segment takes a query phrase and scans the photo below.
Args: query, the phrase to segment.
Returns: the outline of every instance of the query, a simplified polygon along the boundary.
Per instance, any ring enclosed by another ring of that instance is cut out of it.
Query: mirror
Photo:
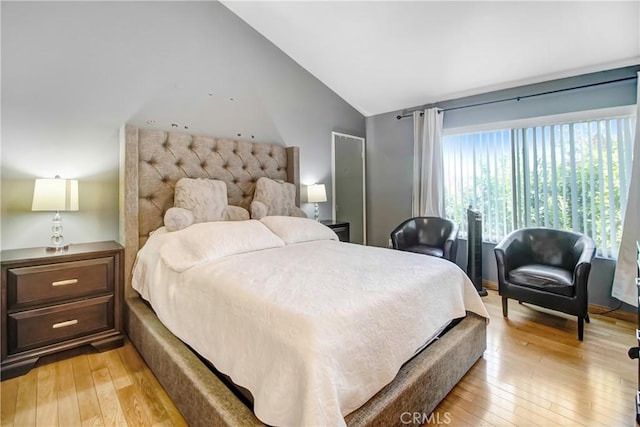
[[[333,220],[349,222],[350,226],[350,241],[353,243],[366,244],[366,214],[365,191],[365,139],[360,137],[340,133],[332,131],[332,183],[333,205]]]

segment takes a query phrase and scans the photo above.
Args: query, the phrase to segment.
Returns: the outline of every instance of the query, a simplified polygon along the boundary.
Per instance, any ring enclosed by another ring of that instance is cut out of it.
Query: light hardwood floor
[[[41,366],[20,377],[1,382],[1,426],[44,426],[49,427],[96,426],[187,426],[186,422],[131,343],[127,341],[123,347],[102,353],[86,354]]]
[[[496,291],[489,290],[489,296],[483,299],[492,319],[488,327],[487,348],[483,356],[444,400],[433,413],[441,420],[449,420],[451,425],[542,426],[632,426],[636,425],[634,404],[638,377],[638,363],[627,356],[628,348],[635,345],[635,324],[591,313],[591,324],[585,324],[584,342],[578,341],[575,317],[569,316],[509,300],[509,318],[502,317],[501,300]],[[436,425],[434,416],[430,424]]]
[[[635,324],[598,315],[591,315],[593,321],[585,326],[585,341],[578,341],[576,323],[573,318],[511,301],[509,319],[502,318],[500,300],[496,292],[489,290],[489,296],[483,299],[492,317],[488,328],[487,349],[484,355],[431,415],[418,413],[418,418],[430,425],[475,426],[488,425],[549,426],[554,425],[635,426],[634,400],[638,376],[637,362],[629,359],[626,354],[629,347],[635,345]],[[180,426],[187,424],[131,344],[127,342],[123,348],[96,354],[83,355],[39,367],[24,376],[1,382],[1,426],[139,426],[143,425]]]

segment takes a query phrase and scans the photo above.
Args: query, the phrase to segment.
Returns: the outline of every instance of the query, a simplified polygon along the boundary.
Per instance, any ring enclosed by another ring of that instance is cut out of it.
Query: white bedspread
[[[254,398],[254,412],[259,419],[270,425],[287,426],[345,425],[343,417],[363,404],[394,378],[401,366],[455,318],[464,317],[467,310],[488,318],[487,312],[475,289],[464,273],[453,263],[429,256],[327,240],[316,240],[280,245],[272,237],[268,245],[261,237],[252,243],[261,249],[244,248],[233,256],[227,250],[219,258],[205,252],[206,262],[197,261],[185,269],[185,253],[171,253],[179,247],[184,248],[185,233],[160,230],[153,234],[139,254],[134,271],[134,286],[152,305],[161,321],[174,333],[238,384],[250,390]],[[179,261],[181,273],[168,266]],[[258,221],[247,221],[256,230]],[[225,227],[215,226],[218,234]],[[203,230],[192,235],[205,235]]]

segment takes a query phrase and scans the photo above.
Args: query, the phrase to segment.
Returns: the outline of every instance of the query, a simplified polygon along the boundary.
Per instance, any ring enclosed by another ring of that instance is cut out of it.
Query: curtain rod
[[[552,94],[568,91],[598,86],[636,79],[636,75],[631,77],[621,78],[612,80],[572,87],[537,93],[533,94],[508,98],[459,106],[447,108],[438,108],[438,115],[442,112],[468,108],[493,104],[511,101],[519,101],[523,99]],[[426,107],[427,106],[422,106],[409,111],[410,112],[395,116],[397,120],[408,117],[412,117],[412,113]],[[422,117],[423,112],[419,113]]]

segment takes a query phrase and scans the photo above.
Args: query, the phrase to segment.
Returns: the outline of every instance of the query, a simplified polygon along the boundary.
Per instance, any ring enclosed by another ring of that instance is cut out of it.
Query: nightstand
[[[332,229],[338,236],[339,240],[345,242],[350,242],[350,227],[349,222],[328,220],[321,220],[320,222],[325,225]]]
[[[122,314],[123,284],[123,248],[115,241],[82,244],[71,244],[68,250],[57,252],[47,252],[45,248],[33,248],[2,251],[0,256],[1,264],[1,378],[5,379],[21,375],[29,371],[42,357],[89,344],[99,352],[120,346],[124,343]]]

